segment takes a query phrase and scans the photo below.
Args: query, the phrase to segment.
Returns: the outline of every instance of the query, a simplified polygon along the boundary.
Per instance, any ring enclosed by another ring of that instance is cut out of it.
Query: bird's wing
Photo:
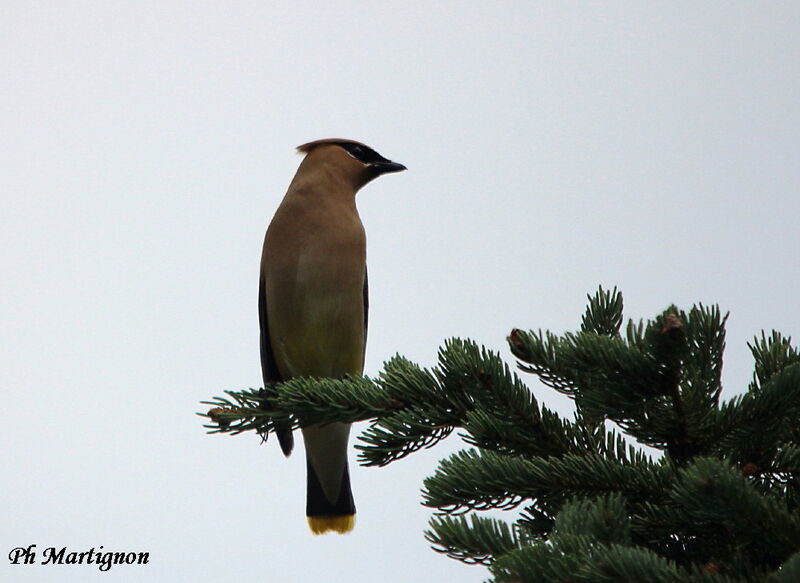
[[[277,366],[271,344],[269,329],[265,280],[262,274],[259,283],[259,294],[258,305],[260,329],[260,349],[262,373],[264,384],[264,389],[268,390],[269,385],[283,381]],[[282,451],[287,458],[291,453],[294,445],[294,439],[289,422],[276,423],[276,434]]]

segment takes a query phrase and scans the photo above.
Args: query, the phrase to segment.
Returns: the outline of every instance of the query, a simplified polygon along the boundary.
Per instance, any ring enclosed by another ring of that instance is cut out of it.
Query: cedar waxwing
[[[265,385],[298,377],[341,377],[363,373],[367,328],[368,300],[365,232],[355,205],[355,194],[361,187],[382,174],[406,170],[405,166],[388,160],[366,145],[350,140],[325,138],[297,147],[305,156],[267,230],[262,252],[259,294],[262,374]],[[303,428],[307,464],[307,518],[311,531],[316,534],[332,531],[347,533],[354,527],[355,511],[347,464],[347,448],[350,424],[334,423]],[[282,452],[288,457],[293,447],[293,437],[288,427],[276,427]]]

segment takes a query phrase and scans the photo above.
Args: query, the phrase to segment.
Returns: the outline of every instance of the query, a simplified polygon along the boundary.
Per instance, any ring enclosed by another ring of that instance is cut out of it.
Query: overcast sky
[[[432,552],[422,535],[431,512],[421,506],[419,488],[441,458],[462,445],[455,439],[382,469],[353,467],[351,473],[359,515],[351,535],[312,537],[304,519],[305,464],[301,452],[285,461],[273,441],[261,447],[256,436],[208,436],[201,425],[199,400],[260,383],[256,286],[263,233],[300,160],[293,147],[315,138],[338,137],[361,140],[410,169],[369,184],[357,198],[368,236],[371,306],[366,374],[374,375],[395,352],[431,367],[442,342],[450,336],[471,337],[511,358],[503,340],[512,327],[575,330],[589,294],[600,284],[623,290],[628,318],[652,317],[673,302],[687,309],[696,301],[730,310],[724,396],[744,391],[753,368],[746,342],[763,328],[800,336],[800,203],[800,10],[795,3],[618,2],[614,3],[430,2],[17,2],[0,2],[0,260],[2,265],[0,379],[3,392],[0,557],[17,546],[59,547],[150,552],[147,567],[11,566],[3,559],[0,580],[25,582],[122,581],[483,581],[485,568],[465,566]],[[537,399],[567,414],[568,402],[528,377]]]

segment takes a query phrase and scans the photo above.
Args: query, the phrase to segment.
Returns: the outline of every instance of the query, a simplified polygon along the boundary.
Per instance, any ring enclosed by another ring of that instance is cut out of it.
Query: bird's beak
[[[407,170],[407,167],[402,164],[394,162],[387,160],[383,161],[379,161],[371,163],[370,165],[377,170],[379,174],[391,173],[396,172]]]

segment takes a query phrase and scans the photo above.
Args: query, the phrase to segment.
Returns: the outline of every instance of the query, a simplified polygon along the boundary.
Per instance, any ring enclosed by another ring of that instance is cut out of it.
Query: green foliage
[[[356,447],[363,465],[383,466],[436,443],[456,430],[469,447],[446,458],[424,483],[423,503],[437,513],[425,534],[435,550],[460,561],[487,565],[493,582],[735,582],[794,583],[800,580],[800,352],[780,333],[762,334],[749,345],[756,365],[753,380],[745,392],[720,403],[726,316],[716,307],[698,305],[685,312],[673,305],[650,321],[624,322],[622,294],[600,289],[590,298],[579,331],[556,335],[550,332],[513,330],[507,341],[521,371],[536,375],[543,384],[572,398],[576,408],[572,418],[562,417],[539,403],[521,379],[494,353],[469,340],[453,339],[444,343],[435,366],[427,370],[399,356],[390,359],[376,379],[296,379],[265,390],[232,391],[207,403],[215,407],[206,414],[212,432],[239,433],[253,429],[266,437],[279,422],[295,427],[337,421],[371,421]],[[515,511],[512,523],[478,514],[487,510]]]
[[[776,373],[781,371],[790,365],[800,362],[800,353],[797,348],[791,346],[791,338],[783,338],[781,334],[773,330],[768,338],[762,331],[761,338],[755,338],[753,342],[748,344],[755,361],[754,379],[750,386],[750,390],[759,390]]]
[[[476,563],[491,564],[494,557],[500,556],[518,549],[521,544],[515,532],[506,522],[473,514],[468,521],[464,516],[451,517],[447,516],[435,518],[431,521],[431,530],[425,532],[426,539],[434,544],[434,549],[466,563]]]

